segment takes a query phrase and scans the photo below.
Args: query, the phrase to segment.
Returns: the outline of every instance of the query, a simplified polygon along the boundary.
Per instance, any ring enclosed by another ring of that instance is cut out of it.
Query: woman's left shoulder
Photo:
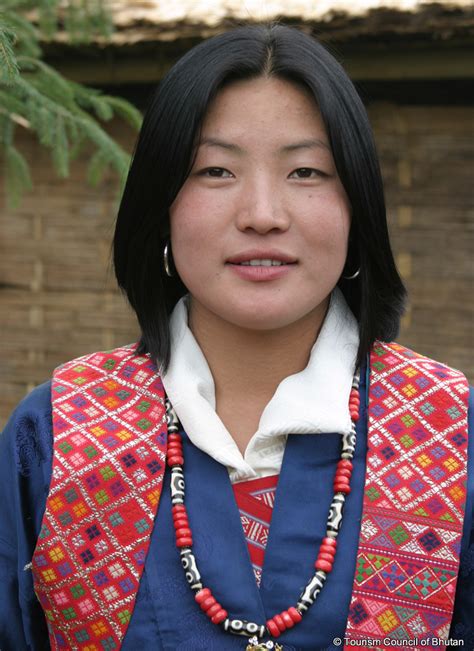
[[[36,387],[21,401],[13,412],[5,428],[0,437],[0,446],[3,451],[0,456],[3,461],[13,464],[20,475],[27,476],[32,468],[52,457],[52,416],[51,393],[51,380]]]

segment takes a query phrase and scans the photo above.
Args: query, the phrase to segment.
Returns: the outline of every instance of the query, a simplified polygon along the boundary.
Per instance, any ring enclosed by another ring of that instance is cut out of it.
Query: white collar
[[[308,365],[301,372],[287,377],[279,385],[274,395],[263,411],[257,432],[253,435],[243,456],[215,410],[215,390],[213,378],[206,360],[187,323],[187,311],[186,296],[175,305],[170,321],[171,341],[171,359],[169,367],[162,379],[167,394],[189,438],[196,446],[229,469],[232,481],[277,473],[281,464],[287,434],[324,433],[348,433],[351,425],[348,403],[359,339],[357,323],[340,290],[336,288],[332,294],[329,309],[317,340],[312,348]]]

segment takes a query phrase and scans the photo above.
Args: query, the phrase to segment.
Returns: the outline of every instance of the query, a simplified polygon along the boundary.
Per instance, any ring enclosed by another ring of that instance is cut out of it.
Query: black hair
[[[320,43],[297,29],[279,24],[240,27],[206,40],[187,52],[169,71],[160,83],[148,107],[137,143],[118,214],[114,240],[114,261],[116,277],[137,315],[142,331],[138,352],[149,352],[165,371],[170,355],[169,316],[175,304],[187,291],[178,276],[167,277],[163,265],[163,249],[169,238],[169,209],[190,172],[196,139],[210,103],[222,86],[235,80],[256,78],[260,76],[275,77],[305,86],[314,97],[325,125],[337,171],[349,200],[352,214],[346,270],[338,283],[359,324],[360,343],[357,364],[362,362],[375,340],[390,341],[396,336],[403,311],[406,292],[395,265],[389,241],[382,180],[372,132],[364,106],[355,88],[340,64]],[[358,267],[361,271],[354,280],[345,280],[343,275],[351,275]]]

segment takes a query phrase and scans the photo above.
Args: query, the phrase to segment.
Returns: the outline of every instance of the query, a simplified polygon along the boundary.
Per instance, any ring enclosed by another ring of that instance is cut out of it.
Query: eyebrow
[[[322,148],[331,151],[328,144],[321,140],[315,138],[313,139],[307,139],[286,145],[279,149],[279,153],[288,153],[302,149],[309,149]],[[218,147],[241,155],[245,153],[245,150],[233,143],[227,142],[217,138],[209,137],[204,137],[199,143],[200,146]]]

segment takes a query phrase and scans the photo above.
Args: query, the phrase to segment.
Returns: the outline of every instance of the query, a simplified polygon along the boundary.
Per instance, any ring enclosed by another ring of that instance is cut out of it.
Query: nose
[[[251,185],[247,185],[243,189],[241,197],[240,206],[237,212],[237,228],[242,231],[252,230],[260,234],[265,234],[272,231],[284,231],[288,229],[290,225],[290,219],[279,191],[273,184],[267,181],[260,179]]]

